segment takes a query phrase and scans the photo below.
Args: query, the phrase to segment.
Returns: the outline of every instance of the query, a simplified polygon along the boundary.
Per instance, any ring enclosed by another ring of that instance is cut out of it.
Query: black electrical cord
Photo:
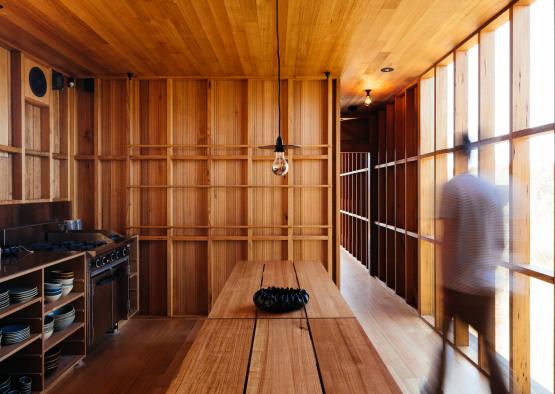
[[[278,17],[279,10],[278,6],[279,0],[275,0],[276,8],[276,26],[277,46],[277,50],[278,72],[278,136],[281,137],[281,93],[280,88],[281,84],[280,71],[280,52],[279,29],[279,15]]]

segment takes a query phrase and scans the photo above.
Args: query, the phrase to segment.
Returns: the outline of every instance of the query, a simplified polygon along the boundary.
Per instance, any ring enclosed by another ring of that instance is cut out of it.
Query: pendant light
[[[371,89],[365,89],[366,95],[364,102],[365,106],[369,106],[372,102],[371,96],[370,95]]]
[[[279,30],[279,6],[279,0],[275,0],[276,14],[276,26],[277,48],[277,65],[278,73],[277,77],[278,83],[278,101],[277,105],[278,109],[278,134],[275,145],[260,146],[259,149],[273,149],[275,153],[275,158],[272,164],[272,171],[274,175],[284,176],[288,173],[289,167],[285,154],[286,148],[289,149],[299,148],[299,145],[288,145],[284,144],[281,134],[281,74],[280,53]]]

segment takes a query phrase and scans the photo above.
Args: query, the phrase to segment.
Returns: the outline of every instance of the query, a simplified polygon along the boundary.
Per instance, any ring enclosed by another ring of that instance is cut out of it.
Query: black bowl
[[[282,313],[291,312],[302,308],[309,302],[309,296],[305,289],[284,288],[271,287],[269,288],[263,288],[257,291],[253,297],[253,301],[258,308],[264,311],[272,313]]]

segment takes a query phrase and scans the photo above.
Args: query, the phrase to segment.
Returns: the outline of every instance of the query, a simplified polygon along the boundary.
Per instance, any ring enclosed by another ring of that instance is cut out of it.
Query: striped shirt
[[[504,245],[504,232],[501,194],[495,186],[480,178],[466,173],[455,177],[444,185],[441,201],[440,212],[440,219],[452,219],[455,227],[444,234],[454,237],[443,245],[451,245],[451,250],[446,250],[447,261],[443,261],[443,282],[446,287],[462,292],[473,294],[482,294],[489,293],[495,289],[495,269],[500,262]]]

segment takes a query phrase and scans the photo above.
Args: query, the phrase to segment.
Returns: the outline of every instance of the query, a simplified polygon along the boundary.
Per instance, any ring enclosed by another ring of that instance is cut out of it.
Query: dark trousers
[[[443,342],[438,372],[437,383],[436,387],[434,391],[442,393],[446,370],[446,356],[447,336],[451,320],[456,317],[472,326],[479,334],[485,346],[490,374],[489,380],[491,392],[495,394],[500,393],[509,393],[505,385],[499,364],[497,363],[495,351],[492,345],[494,336],[494,317],[495,295],[493,292],[489,295],[477,295],[459,292],[449,289],[444,289],[444,299],[442,332]]]

